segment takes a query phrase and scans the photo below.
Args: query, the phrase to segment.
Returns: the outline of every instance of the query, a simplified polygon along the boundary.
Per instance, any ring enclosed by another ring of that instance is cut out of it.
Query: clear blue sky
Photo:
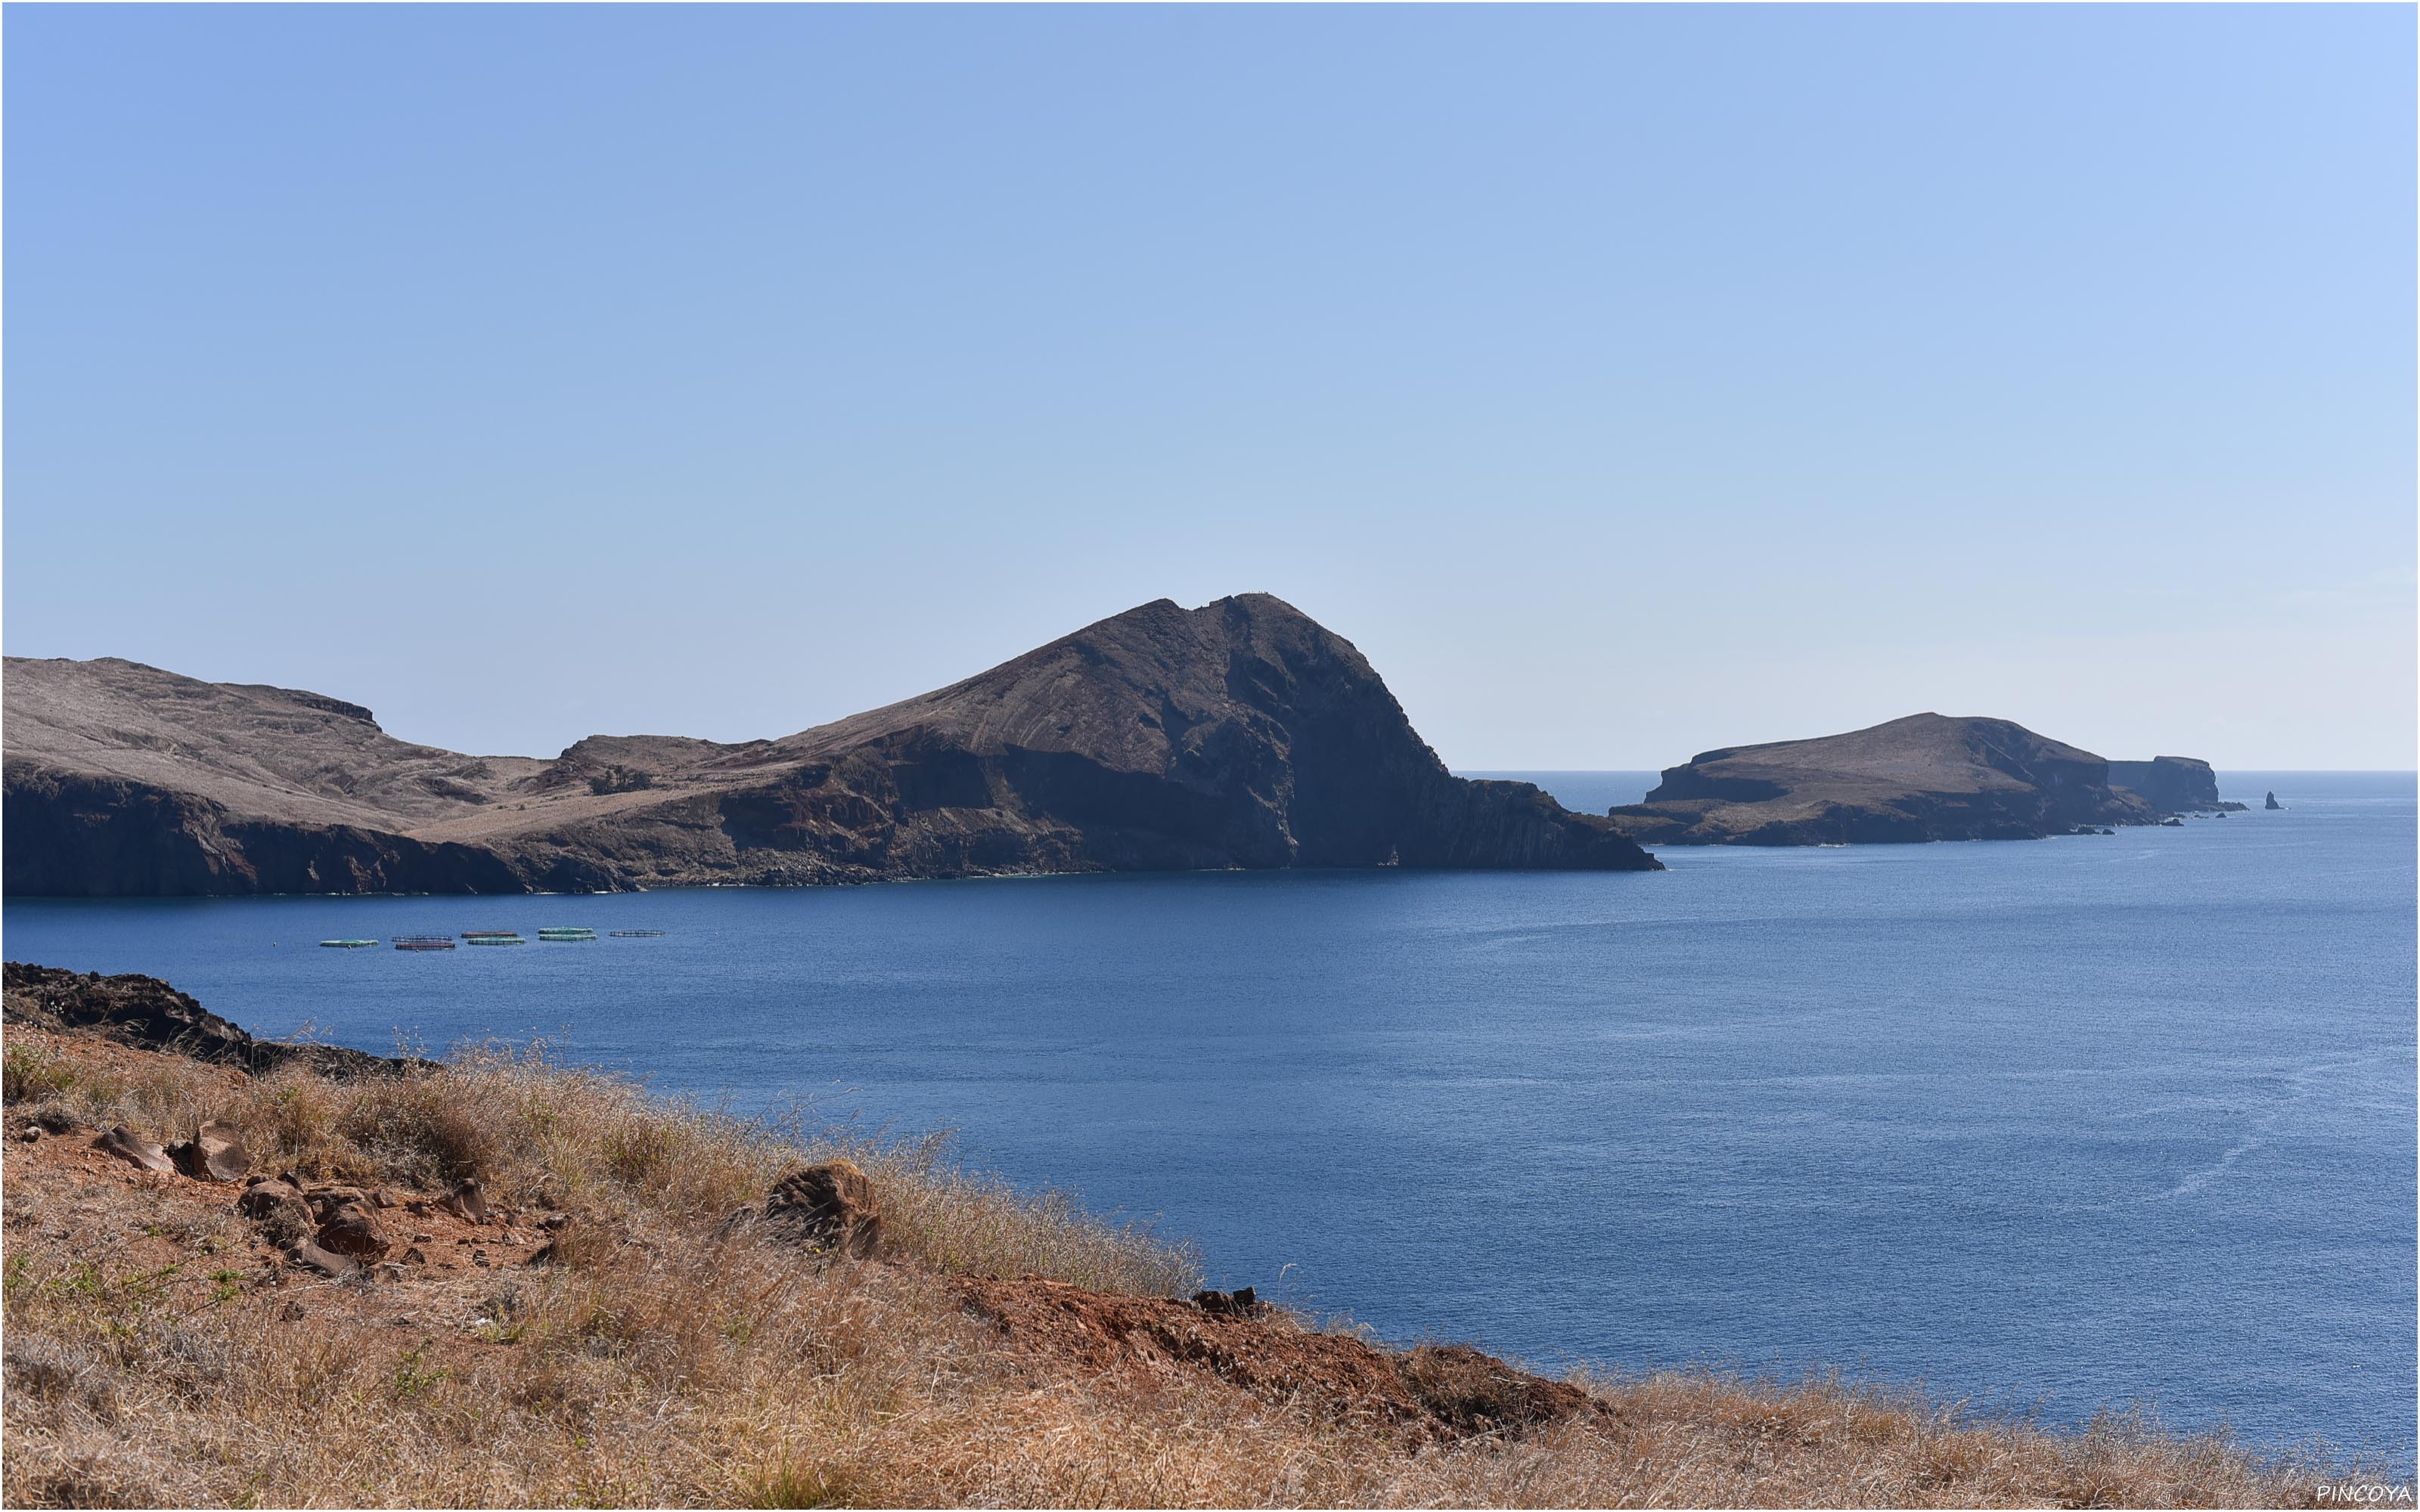
[[[130,8],[15,6],[6,11],[6,648],[17,656],[125,656],[208,678],[300,685],[370,704],[394,733],[464,749],[549,754],[590,732],[770,736],[947,682],[1140,601],[1274,591],[1358,643],[1448,763],[1466,768],[1655,766],[1718,744],[1823,733],[1919,710],[2002,715],[2115,757],[2189,752],[2232,766],[2414,765],[2415,10],[2384,7],[1472,8]]]

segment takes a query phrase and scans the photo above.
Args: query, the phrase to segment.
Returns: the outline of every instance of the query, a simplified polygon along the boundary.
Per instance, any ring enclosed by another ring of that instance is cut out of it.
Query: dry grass
[[[627,1077],[552,1062],[541,1043],[466,1049],[427,1075],[331,1082],[296,1066],[257,1080],[168,1057],[143,1057],[132,1072],[73,1064],[51,1048],[13,1045],[29,1069],[24,1086],[105,1127],[120,1121],[168,1138],[212,1118],[238,1125],[262,1169],[290,1169],[306,1178],[437,1188],[475,1174],[494,1203],[574,1211],[617,1231],[698,1236],[798,1164],[845,1155],[861,1163],[883,1192],[890,1250],[936,1273],[1040,1274],[1089,1287],[1158,1294],[1187,1291],[1199,1283],[1199,1257],[1139,1227],[1100,1220],[1058,1193],[1025,1196],[954,1162],[946,1140],[882,1141],[801,1128],[795,1118],[742,1119],[653,1096]]]
[[[2061,1433],[1831,1380],[1761,1383],[1688,1373],[1589,1382],[1612,1410],[1606,1423],[1409,1448],[1295,1404],[1268,1404],[1202,1373],[1122,1372],[1043,1381],[1002,1358],[997,1334],[958,1311],[931,1273],[1043,1274],[1094,1288],[1163,1295],[1196,1284],[1194,1257],[1051,1196],[1028,1197],[955,1167],[939,1147],[837,1140],[649,1098],[628,1082],[510,1050],[474,1051],[425,1077],[336,1085],[299,1072],[253,1081],[163,1057],[85,1065],[13,1055],[8,1088],[20,1115],[47,1101],[164,1135],[211,1117],[238,1123],[263,1162],[312,1175],[427,1188],[474,1172],[502,1203],[579,1213],[568,1266],[486,1273],[445,1296],[394,1283],[268,1282],[232,1261],[251,1242],[241,1222],[125,1179],[29,1187],[13,1149],[7,1198],[5,1500],[10,1504],[655,1504],[1627,1505],[2301,1504],[2345,1466],[2264,1463],[2220,1438],[2181,1438],[2128,1416]],[[892,1264],[819,1260],[748,1237],[711,1242],[715,1223],[798,1161],[844,1149],[868,1167],[883,1196]]]

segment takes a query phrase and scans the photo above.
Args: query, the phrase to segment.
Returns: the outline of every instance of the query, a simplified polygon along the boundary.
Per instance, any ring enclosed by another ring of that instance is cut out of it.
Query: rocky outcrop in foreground
[[[1388,1350],[1353,1335],[1303,1331],[1264,1302],[1236,1308],[1228,1293],[1203,1292],[1187,1301],[1106,1293],[1032,1276],[1012,1280],[960,1275],[948,1283],[969,1311],[990,1322],[1037,1383],[1068,1375],[1097,1376],[1139,1364],[1201,1370],[1271,1400],[1321,1402],[1415,1444],[1482,1435],[1507,1439],[1556,1424],[1600,1427],[1610,1415],[1604,1404],[1575,1385],[1543,1379],[1466,1346],[1425,1344],[1406,1351]]]
[[[1455,779],[1419,737],[1379,676],[1351,644],[1276,598],[1251,594],[1188,610],[1163,599],[1104,621],[950,687],[783,738],[727,745],[673,736],[594,736],[551,760],[469,756],[394,740],[358,705],[294,689],[202,683],[128,661],[7,661],[6,891],[16,896],[576,891],[690,885],[787,885],[1061,872],[1386,866],[1480,869],[1653,870],[1658,865],[1605,818],[1571,813],[1530,784]]]
[[[1640,843],[1796,845],[2036,838],[2105,826],[2151,823],[2169,810],[2158,800],[2112,780],[2112,764],[2090,752],[2042,736],[2009,721],[1925,713],[1842,735],[1713,750],[1667,771],[1644,803],[1611,809],[1609,818]],[[2178,757],[2143,764],[2163,792],[2197,795],[2204,778],[2214,806],[2216,782],[2206,764]]]
[[[104,976],[10,961],[0,966],[0,1022],[40,1029],[85,1032],[133,1048],[172,1054],[261,1073],[297,1062],[330,1079],[393,1072],[431,1064],[422,1060],[378,1057],[357,1050],[325,1044],[260,1041],[157,978],[137,974]]]

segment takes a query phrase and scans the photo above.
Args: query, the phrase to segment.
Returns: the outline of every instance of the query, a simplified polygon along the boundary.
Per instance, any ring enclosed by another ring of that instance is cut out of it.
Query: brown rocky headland
[[[2116,825],[2153,824],[2170,813],[2219,807],[2214,776],[2206,763],[2167,756],[2149,763],[2118,764],[2002,719],[1924,713],[1839,735],[1714,749],[1662,773],[1662,780],[1641,804],[1613,808],[1608,817],[1641,844],[1740,844],[1781,846],[2039,838]]]
[[[1388,866],[1473,869],[1654,870],[1659,865],[1605,817],[1572,813],[1530,784],[1456,779],[1416,733],[1385,684],[1353,645],[1274,596],[1248,594],[1188,610],[1164,599],[1105,620],[952,687],[781,738],[727,745],[676,736],[591,736],[550,760],[463,755],[389,737],[363,706],[296,689],[205,683],[132,662],[9,659],[6,665],[5,887],[11,896],[140,896],[292,893],[591,891],[699,885],[794,885],[1067,872]]]

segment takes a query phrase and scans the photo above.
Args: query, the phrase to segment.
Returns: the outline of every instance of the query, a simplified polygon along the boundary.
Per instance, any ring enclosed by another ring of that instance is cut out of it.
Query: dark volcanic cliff
[[[391,739],[357,706],[294,690],[199,683],[129,662],[7,662],[6,887],[11,895],[568,890],[718,883],[788,885],[1038,872],[1364,866],[1647,871],[1657,864],[1606,819],[1570,813],[1529,784],[1469,781],[1450,776],[1357,649],[1276,598],[1246,594],[1188,611],[1165,599],[1110,618],[950,687],[782,739],[728,746],[676,737],[591,737],[551,761],[468,757]]]
[[[335,1080],[434,1066],[427,1060],[378,1057],[357,1050],[319,1043],[260,1041],[156,978],[132,974],[107,977],[9,961],[0,970],[0,1019],[10,1025],[64,1032],[85,1031],[138,1048],[166,1052],[262,1073],[297,1062]]]
[[[2207,762],[2193,758],[2159,756],[2149,762],[2112,761],[2108,764],[2110,784],[2136,793],[2162,814],[2219,811],[2242,811],[2246,805],[2221,800],[2214,770]]]
[[[1609,817],[1641,843],[1781,845],[2036,838],[2089,825],[2146,823],[2156,815],[2150,803],[2110,783],[2108,763],[2091,753],[2042,736],[2009,721],[1927,713],[1837,736],[1712,750],[1667,771],[1645,803],[1613,809]]]

